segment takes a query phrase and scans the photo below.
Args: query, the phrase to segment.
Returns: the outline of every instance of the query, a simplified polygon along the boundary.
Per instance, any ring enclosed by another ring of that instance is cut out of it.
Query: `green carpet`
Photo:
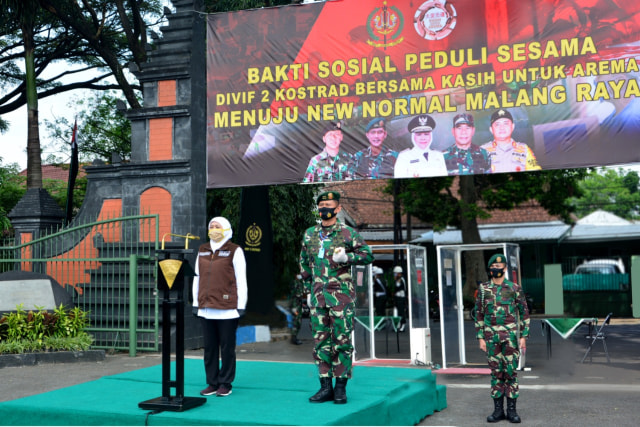
[[[314,364],[239,361],[232,395],[222,398],[210,396],[204,405],[182,412],[162,412],[157,414],[138,408],[138,403],[161,396],[161,365],[103,378],[98,380],[37,395],[0,403],[1,425],[410,425],[414,425],[426,416],[446,408],[446,386],[436,384],[436,377],[428,369],[355,366],[353,377],[347,386],[348,404],[336,405],[332,403],[312,404],[307,400],[319,387]],[[203,361],[186,359],[185,364],[185,395],[189,397],[199,396],[199,390],[205,387]]]

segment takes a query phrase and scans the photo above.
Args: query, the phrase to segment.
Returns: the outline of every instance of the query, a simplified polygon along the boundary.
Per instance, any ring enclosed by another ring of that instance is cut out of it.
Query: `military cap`
[[[512,121],[513,123],[513,118],[511,114],[508,110],[504,109],[499,109],[492,114],[490,120],[491,125],[496,121],[500,119],[506,118]]]
[[[408,127],[409,132],[431,132],[436,126],[435,120],[431,116],[427,115],[420,115],[415,117],[409,122]]]
[[[384,129],[386,128],[386,124],[384,119],[377,117],[379,118],[375,118],[368,123],[365,128],[365,133],[369,132],[372,129],[376,128],[380,128]]]
[[[340,121],[325,121],[323,125],[322,135],[324,136],[327,133],[331,131],[335,131],[337,130],[342,131],[342,122]]]
[[[474,120],[473,116],[467,113],[463,113],[455,116],[453,120],[453,127],[455,127],[459,125],[464,124],[474,127]]]
[[[332,200],[339,201],[340,199],[340,193],[339,193],[335,191],[330,191],[320,194],[317,198],[316,204],[318,204],[322,201]]]
[[[490,268],[492,264],[497,263],[502,263],[506,265],[507,264],[505,255],[504,255],[500,253],[493,255],[488,262],[487,267]]]

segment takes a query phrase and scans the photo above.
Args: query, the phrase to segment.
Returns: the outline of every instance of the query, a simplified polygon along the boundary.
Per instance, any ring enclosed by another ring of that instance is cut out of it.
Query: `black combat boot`
[[[309,399],[310,402],[315,403],[320,403],[330,401],[334,399],[334,392],[332,384],[332,377],[320,377],[320,381],[321,387],[319,391],[311,397]]]
[[[334,393],[334,404],[346,404],[347,402],[346,390],[346,386],[348,379],[346,378],[336,378],[336,383]]]
[[[494,411],[491,415],[487,417],[487,422],[492,423],[500,421],[506,419],[505,415],[504,410],[503,396],[498,398],[494,398]]]
[[[512,423],[519,423],[521,422],[521,418],[519,416],[516,411],[516,399],[508,398],[507,396],[507,419]]]

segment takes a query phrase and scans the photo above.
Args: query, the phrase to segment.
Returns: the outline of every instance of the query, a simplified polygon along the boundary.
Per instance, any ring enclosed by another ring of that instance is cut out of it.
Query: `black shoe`
[[[319,391],[308,399],[312,403],[321,403],[334,400],[334,392],[332,384],[332,378],[328,377],[320,377],[320,381],[321,387]]]
[[[291,343],[295,345],[300,345],[304,343],[296,337],[298,336],[293,336],[292,334],[291,339]]]
[[[491,415],[487,417],[487,422],[492,423],[500,421],[506,419],[504,411],[504,401],[503,396],[498,398],[494,398],[494,411]]]
[[[346,386],[348,379],[346,378],[336,378],[336,384],[334,390],[334,404],[346,404],[347,402],[346,390]]]
[[[521,423],[521,420],[519,416],[516,411],[516,399],[507,398],[507,411],[506,418],[512,423]]]

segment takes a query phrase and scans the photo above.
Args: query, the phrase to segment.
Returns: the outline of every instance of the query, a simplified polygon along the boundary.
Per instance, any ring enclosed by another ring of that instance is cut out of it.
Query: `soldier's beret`
[[[338,130],[342,131],[342,122],[340,121],[326,121],[328,122],[324,122],[323,127],[322,133],[323,137],[327,132],[334,131]]]
[[[427,115],[420,115],[413,118],[408,124],[408,131],[413,133],[414,132],[431,132],[436,126],[435,120],[431,116]]]
[[[488,268],[490,268],[492,264],[497,263],[502,263],[506,265],[507,264],[505,255],[500,253],[493,255],[488,262],[487,267]]]
[[[369,122],[366,126],[365,129],[365,133],[369,132],[372,129],[376,128],[380,128],[385,129],[386,125],[385,120],[381,118],[375,118]]]
[[[455,116],[453,120],[453,127],[455,127],[462,124],[466,124],[470,126],[474,127],[474,120],[473,116],[467,113],[463,113]]]
[[[321,194],[317,197],[317,204],[318,204],[322,201],[332,200],[339,201],[340,199],[340,193],[339,193],[335,191],[329,191]]]
[[[499,109],[492,114],[490,120],[491,125],[496,121],[500,119],[506,118],[512,121],[513,123],[513,118],[511,114],[508,110],[504,109]]]

